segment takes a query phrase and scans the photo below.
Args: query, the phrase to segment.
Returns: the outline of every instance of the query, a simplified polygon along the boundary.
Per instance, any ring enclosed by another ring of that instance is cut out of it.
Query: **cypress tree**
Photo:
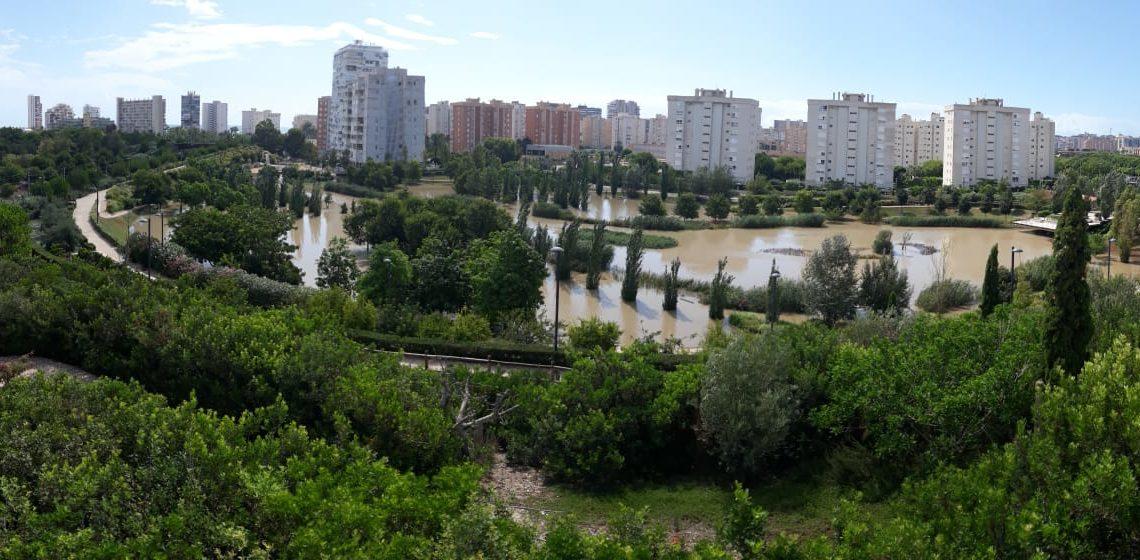
[[[621,291],[621,300],[635,303],[639,285],[639,278],[644,250],[643,243],[643,230],[639,226],[631,236],[627,245],[625,276],[624,275]]]
[[[718,261],[718,268],[713,278],[711,285],[709,301],[709,318],[715,320],[720,320],[724,318],[724,309],[726,301],[726,293],[728,285],[732,282],[733,276],[725,273],[725,269],[727,265],[727,256]]]
[[[665,279],[663,310],[668,311],[675,311],[677,307],[678,297],[678,274],[681,263],[679,259],[675,257],[670,263],[670,267]]]
[[[555,267],[556,277],[560,280],[565,281],[570,279],[572,274],[572,260],[577,252],[580,227],[580,222],[576,220],[567,224],[563,224],[558,240],[558,244],[563,250],[562,254],[560,255]]]
[[[982,290],[982,296],[980,310],[983,317],[989,316],[997,305],[1001,303],[1000,290],[1000,283],[998,259],[998,249],[996,243],[991,249],[986,264]]]
[[[765,312],[766,320],[769,324],[774,325],[779,321],[780,312],[779,297],[779,279],[776,273],[776,261],[773,259],[767,290],[767,294],[768,298]]]
[[[1055,234],[1053,245],[1055,265],[1051,273],[1047,290],[1048,314],[1045,336],[1045,345],[1050,366],[1061,365],[1066,373],[1077,374],[1088,356],[1087,347],[1092,335],[1092,319],[1090,309],[1090,291],[1086,280],[1087,266],[1092,256],[1087,237],[1087,206],[1079,189],[1071,187],[1065,198],[1062,212]]]
[[[605,243],[606,223],[603,221],[598,223],[594,226],[587,266],[586,288],[590,290],[596,290],[599,288],[602,265],[603,252],[605,248]]]

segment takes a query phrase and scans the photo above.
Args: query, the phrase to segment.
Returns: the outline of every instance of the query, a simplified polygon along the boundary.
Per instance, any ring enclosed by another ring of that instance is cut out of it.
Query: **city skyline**
[[[1118,17],[1092,25],[1097,9],[1057,4],[1049,9],[1023,2],[986,7],[987,19],[977,20],[967,5],[955,11],[890,2],[875,10],[837,8],[824,4],[776,2],[762,8],[739,2],[720,2],[708,8],[742,15],[694,30],[685,16],[638,2],[614,6],[588,3],[565,15],[554,7],[508,2],[493,10],[452,2],[331,3],[317,7],[219,0],[124,0],[92,6],[71,1],[49,7],[23,4],[0,28],[0,126],[26,126],[28,94],[39,95],[45,108],[59,104],[112,107],[116,97],[177,99],[189,89],[229,104],[229,122],[236,122],[243,107],[270,107],[289,123],[295,114],[317,114],[316,99],[330,91],[333,51],[356,38],[386,47],[392,65],[426,77],[425,102],[460,101],[472,97],[536,104],[539,100],[603,108],[614,98],[638,102],[643,117],[666,113],[666,97],[700,88],[722,88],[759,101],[766,127],[777,119],[804,119],[809,98],[827,98],[832,91],[875,91],[879,99],[897,104],[897,115],[925,116],[974,97],[999,97],[1016,106],[1031,107],[1056,121],[1057,133],[1140,134],[1140,112],[1119,93],[1133,89],[1136,78],[1111,71],[1128,65],[1126,24],[1140,9],[1127,4],[1113,5]],[[165,122],[177,126],[180,114],[168,110]],[[865,34],[870,25],[882,26],[883,33]],[[536,25],[527,22],[555,21],[559,25]],[[946,50],[947,36],[954,37],[952,51]],[[939,66],[950,51],[957,56]],[[1056,35],[1066,33],[1063,47]]]

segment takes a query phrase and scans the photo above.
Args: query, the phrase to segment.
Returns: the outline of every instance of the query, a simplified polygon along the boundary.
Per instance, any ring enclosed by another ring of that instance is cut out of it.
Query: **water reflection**
[[[306,286],[315,287],[318,274],[318,264],[321,255],[333,238],[340,237],[347,240],[349,249],[357,256],[358,263],[363,267],[367,257],[366,247],[352,242],[344,231],[344,221],[348,214],[341,214],[341,204],[350,207],[355,197],[331,193],[333,203],[326,205],[319,216],[313,216],[307,213],[301,218],[294,221],[293,229],[288,235],[287,241],[295,247],[291,260],[303,273],[303,281]]]

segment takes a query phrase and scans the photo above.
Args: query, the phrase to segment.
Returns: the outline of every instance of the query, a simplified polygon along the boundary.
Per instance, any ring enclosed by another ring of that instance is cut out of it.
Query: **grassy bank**
[[[974,228],[1002,228],[1007,227],[1008,221],[1002,218],[990,216],[934,215],[922,216],[907,214],[885,218],[884,222],[892,226],[909,227],[951,227]]]
[[[663,235],[643,234],[643,244],[646,249],[664,249],[678,247],[678,242],[675,238]],[[607,230],[605,233],[605,239],[608,244],[619,246],[627,246],[632,233],[621,231]],[[593,235],[592,229],[584,228],[580,232],[580,238],[584,244],[592,241]]]

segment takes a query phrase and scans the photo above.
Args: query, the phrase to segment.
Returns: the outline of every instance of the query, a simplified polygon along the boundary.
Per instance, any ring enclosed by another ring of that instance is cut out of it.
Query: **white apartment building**
[[[186,94],[181,96],[181,111],[180,126],[183,128],[198,128],[200,125],[200,115],[201,107],[200,96],[195,92],[191,91]]]
[[[72,108],[68,104],[60,103],[46,110],[44,117],[44,128],[47,130],[55,130],[64,127],[65,122],[74,119],[74,113]]]
[[[222,133],[228,131],[228,104],[216,100],[209,103],[203,104],[201,108],[201,128],[207,132]]]
[[[647,121],[631,114],[625,113],[618,113],[610,118],[611,124],[611,131],[610,146],[616,146],[629,147],[638,144],[642,144],[646,143],[648,129],[648,125]]]
[[[758,148],[758,135],[761,119],[761,109],[757,100],[737,97],[724,90],[695,89],[693,96],[668,96],[668,129],[664,153],[668,164],[679,170],[694,170],[700,168],[726,167],[737,181],[746,182],[753,177],[754,158]]]
[[[946,108],[945,141],[943,164],[943,185],[972,186],[980,180],[1007,181],[1013,186],[1025,186],[1031,176],[1027,159],[1029,152],[1029,108],[1005,107],[1003,99],[977,98],[966,104],[954,104]]]
[[[944,149],[944,137],[945,119],[937,113],[931,113],[929,121],[916,121],[909,115],[905,114],[896,120],[894,148],[894,165],[908,167],[921,164],[933,160],[942,160]]]
[[[516,140],[523,140],[526,136],[526,105],[516,101],[510,102],[511,116],[511,137]]]
[[[437,134],[450,135],[451,129],[451,109],[448,101],[440,101],[427,107],[426,112],[426,134],[429,136],[433,134]]]
[[[28,114],[27,119],[28,125],[28,129],[33,130],[41,130],[43,127],[43,112],[41,100],[38,95],[27,95],[27,110]]]
[[[600,148],[608,146],[610,141],[609,134],[602,135],[610,129],[605,126],[606,120],[599,116],[591,115],[582,116],[580,120],[580,145],[587,148]]]
[[[159,134],[165,131],[165,118],[166,110],[164,97],[156,95],[149,99],[127,100],[120,97],[116,99],[116,123],[120,131],[125,133],[136,132],[151,132]]]
[[[660,146],[665,146],[668,135],[668,117],[658,113],[653,119],[646,119],[647,123],[646,136],[645,144]]]
[[[817,186],[833,180],[841,181],[853,185],[871,184],[881,189],[889,189],[893,184],[895,117],[896,104],[892,103],[875,102],[870,94],[842,92],[835,95],[830,100],[808,99],[808,108],[805,180],[808,185]]]
[[[280,122],[280,113],[276,113],[269,110],[259,110],[253,108],[250,110],[242,111],[242,125],[241,130],[242,134],[251,135],[255,133],[257,125],[262,122],[268,120],[279,130],[281,129]]]
[[[1038,180],[1055,177],[1055,123],[1051,119],[1045,118],[1041,112],[1035,112],[1029,128],[1028,180]]]
[[[406,70],[399,68],[388,69],[388,52],[381,47],[357,41],[338,50],[334,56],[333,87],[328,125],[330,149],[347,153],[352,161],[362,163],[368,160],[383,161],[394,159],[422,160],[425,135],[424,76],[409,76]]]
[[[611,119],[622,113],[639,117],[640,113],[640,109],[637,103],[631,100],[617,99],[608,102],[606,110],[606,118]]]

